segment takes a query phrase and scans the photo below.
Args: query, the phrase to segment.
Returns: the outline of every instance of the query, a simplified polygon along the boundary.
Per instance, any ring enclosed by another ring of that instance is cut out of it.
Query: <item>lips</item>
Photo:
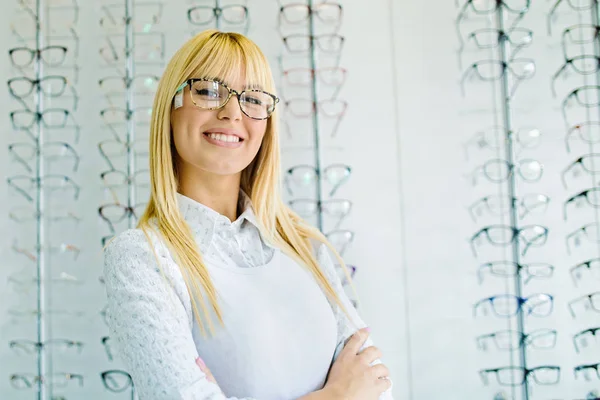
[[[239,138],[242,142],[245,138],[237,131],[232,129],[224,128],[213,128],[203,132],[206,135],[213,133],[216,134],[222,134],[226,135],[235,136]]]

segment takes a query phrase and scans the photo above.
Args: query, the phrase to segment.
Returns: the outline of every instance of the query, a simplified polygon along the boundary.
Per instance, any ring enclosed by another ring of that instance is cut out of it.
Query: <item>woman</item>
[[[108,299],[108,325],[141,399],[255,399],[260,400],[391,399],[391,382],[387,368],[380,362],[381,352],[373,346],[364,329],[352,336],[364,324],[346,296],[327,250],[331,251],[343,266],[343,261],[321,233],[303,221],[283,203],[280,194],[280,162],[274,84],[268,62],[256,45],[241,34],[204,31],[183,45],[169,63],[156,91],[150,133],[151,198],[138,226],[120,234],[106,247],[104,272]],[[212,321],[216,315],[221,325],[215,328]],[[206,324],[212,335],[206,335]]]

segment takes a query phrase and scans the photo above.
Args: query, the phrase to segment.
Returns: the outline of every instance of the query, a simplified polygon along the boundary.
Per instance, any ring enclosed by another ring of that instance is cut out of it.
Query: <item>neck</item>
[[[238,216],[238,204],[240,185],[241,173],[230,175],[217,175],[201,170],[185,171],[186,167],[178,169],[180,173],[179,180],[179,193],[200,203],[227,217],[231,221],[235,221]]]

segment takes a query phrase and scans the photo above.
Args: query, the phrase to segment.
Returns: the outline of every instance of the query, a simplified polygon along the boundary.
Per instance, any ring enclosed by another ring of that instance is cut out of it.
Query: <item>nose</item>
[[[226,105],[218,110],[217,117],[218,119],[241,120],[242,118],[242,113],[239,102],[238,97],[234,93],[229,100]]]

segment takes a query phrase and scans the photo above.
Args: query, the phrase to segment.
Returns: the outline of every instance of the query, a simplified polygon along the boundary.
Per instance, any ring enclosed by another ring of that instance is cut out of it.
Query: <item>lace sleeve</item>
[[[319,264],[341,300],[349,314],[352,320],[349,320],[345,313],[336,303],[332,302],[331,305],[337,321],[338,333],[337,347],[336,347],[332,363],[336,360],[347,341],[355,332],[367,326],[360,316],[348,297],[344,289],[326,245],[319,244],[317,255],[317,259]],[[392,386],[380,395],[379,400],[393,400],[392,394],[393,382],[391,380]],[[365,348],[374,345],[370,336],[360,349],[359,352]],[[379,358],[370,364],[374,365],[382,363]]]
[[[143,232],[137,228],[121,233],[105,250],[104,272],[108,302],[107,317],[110,333],[115,342],[122,360],[131,376],[140,398],[146,400],[254,400],[249,398],[226,398],[218,385],[208,380],[194,361],[199,356],[192,337],[190,315],[184,306],[190,301],[180,270],[164,252],[157,251],[162,270],[158,268],[154,254]]]

